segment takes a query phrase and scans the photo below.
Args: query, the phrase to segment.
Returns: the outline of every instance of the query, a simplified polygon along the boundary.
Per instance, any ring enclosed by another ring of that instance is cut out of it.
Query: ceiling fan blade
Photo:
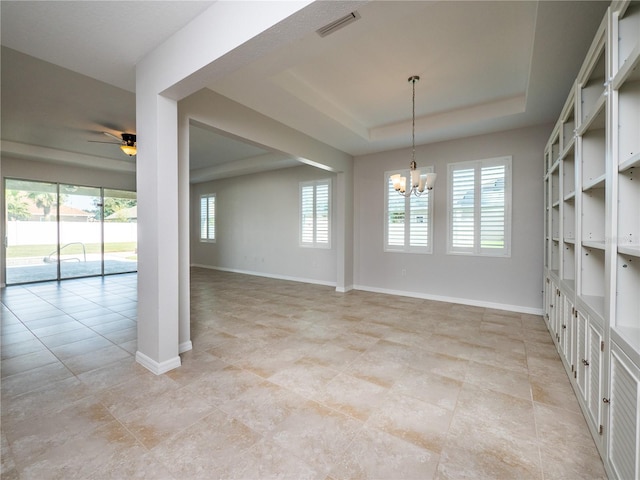
[[[122,138],[112,134],[108,132],[103,132],[105,135],[110,137],[118,141],[118,142],[122,142]]]

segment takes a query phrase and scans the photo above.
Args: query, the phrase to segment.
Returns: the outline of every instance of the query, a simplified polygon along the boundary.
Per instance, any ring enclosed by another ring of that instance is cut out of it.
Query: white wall
[[[192,185],[191,190],[191,264],[228,270],[330,285],[336,285],[335,213],[336,209],[335,174],[308,166],[301,166],[253,175],[249,175]],[[299,181],[333,178],[332,193],[332,249],[307,248],[299,246]],[[208,193],[216,193],[216,243],[204,243],[199,241],[199,196]]]
[[[354,161],[355,201],[355,288],[427,298],[534,313],[542,313],[543,217],[543,150],[552,127],[542,126],[462,139],[416,147],[417,167],[433,165],[438,176],[434,191],[434,237],[433,254],[426,255],[383,252],[384,218],[384,171],[408,168],[411,152],[407,149],[379,153],[357,157]],[[451,255],[446,254],[447,230],[447,163],[498,157],[507,155],[513,156],[512,175],[512,250],[510,258],[503,258]]]

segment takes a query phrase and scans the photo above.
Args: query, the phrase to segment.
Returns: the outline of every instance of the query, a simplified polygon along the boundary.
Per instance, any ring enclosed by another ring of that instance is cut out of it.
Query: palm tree
[[[51,208],[57,206],[57,195],[54,193],[32,192],[28,194],[28,198],[32,199],[37,207],[42,209],[46,221],[50,220],[50,216]]]

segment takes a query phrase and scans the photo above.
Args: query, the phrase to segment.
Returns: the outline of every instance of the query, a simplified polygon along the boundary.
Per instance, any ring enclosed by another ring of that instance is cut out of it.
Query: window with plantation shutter
[[[496,256],[510,256],[511,192],[511,156],[491,159],[448,164],[449,202],[448,253]]]
[[[206,195],[201,195],[200,200],[200,241],[205,242],[215,242],[215,194],[208,194]]]
[[[384,251],[393,252],[420,253],[431,253],[432,249],[432,194],[425,195],[420,197],[412,196],[407,198],[396,192],[390,177],[397,172],[385,172],[386,187],[385,192],[385,238]],[[434,171],[432,167],[420,169],[425,173]],[[400,172],[403,176],[408,177],[410,171]]]
[[[331,203],[330,201],[331,193],[330,189],[331,183],[330,179],[320,180],[300,183],[300,242],[301,246],[326,248],[330,248]]]

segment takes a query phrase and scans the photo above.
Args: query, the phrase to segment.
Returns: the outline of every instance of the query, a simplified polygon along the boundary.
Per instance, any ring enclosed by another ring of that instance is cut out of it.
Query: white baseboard
[[[343,293],[353,290],[358,290],[384,294],[417,298],[474,306],[534,315],[543,315],[543,307],[537,308],[483,301],[479,300],[428,294],[421,293],[371,287],[363,285],[351,285],[344,287],[337,287],[335,282],[326,282],[310,279],[277,275],[260,272],[256,272],[197,264],[192,264],[191,267],[196,267],[214,270],[236,273],[252,275],[275,279],[286,280],[336,287],[336,292]]]
[[[193,346],[191,341],[190,340],[179,344],[179,354],[192,350]]]
[[[162,362],[157,362],[141,352],[137,350],[136,355],[136,361],[144,367],[156,375],[160,375],[181,366],[181,360],[179,356],[173,358]]]
[[[497,303],[478,300],[454,297],[436,295],[402,291],[359,285],[355,285],[353,289],[358,290],[384,294],[401,296],[452,303],[466,305],[488,308],[535,315],[543,315],[543,309],[514,305]]]
[[[260,272],[229,268],[198,264],[191,264],[191,266],[201,268],[221,271],[235,273],[257,276],[282,280],[321,285],[325,286],[336,287],[336,282],[331,282],[314,279],[282,275]]]
[[[340,287],[336,287],[336,292],[341,293],[346,293],[352,290],[354,290],[354,286],[352,285],[348,285],[350,286]]]

